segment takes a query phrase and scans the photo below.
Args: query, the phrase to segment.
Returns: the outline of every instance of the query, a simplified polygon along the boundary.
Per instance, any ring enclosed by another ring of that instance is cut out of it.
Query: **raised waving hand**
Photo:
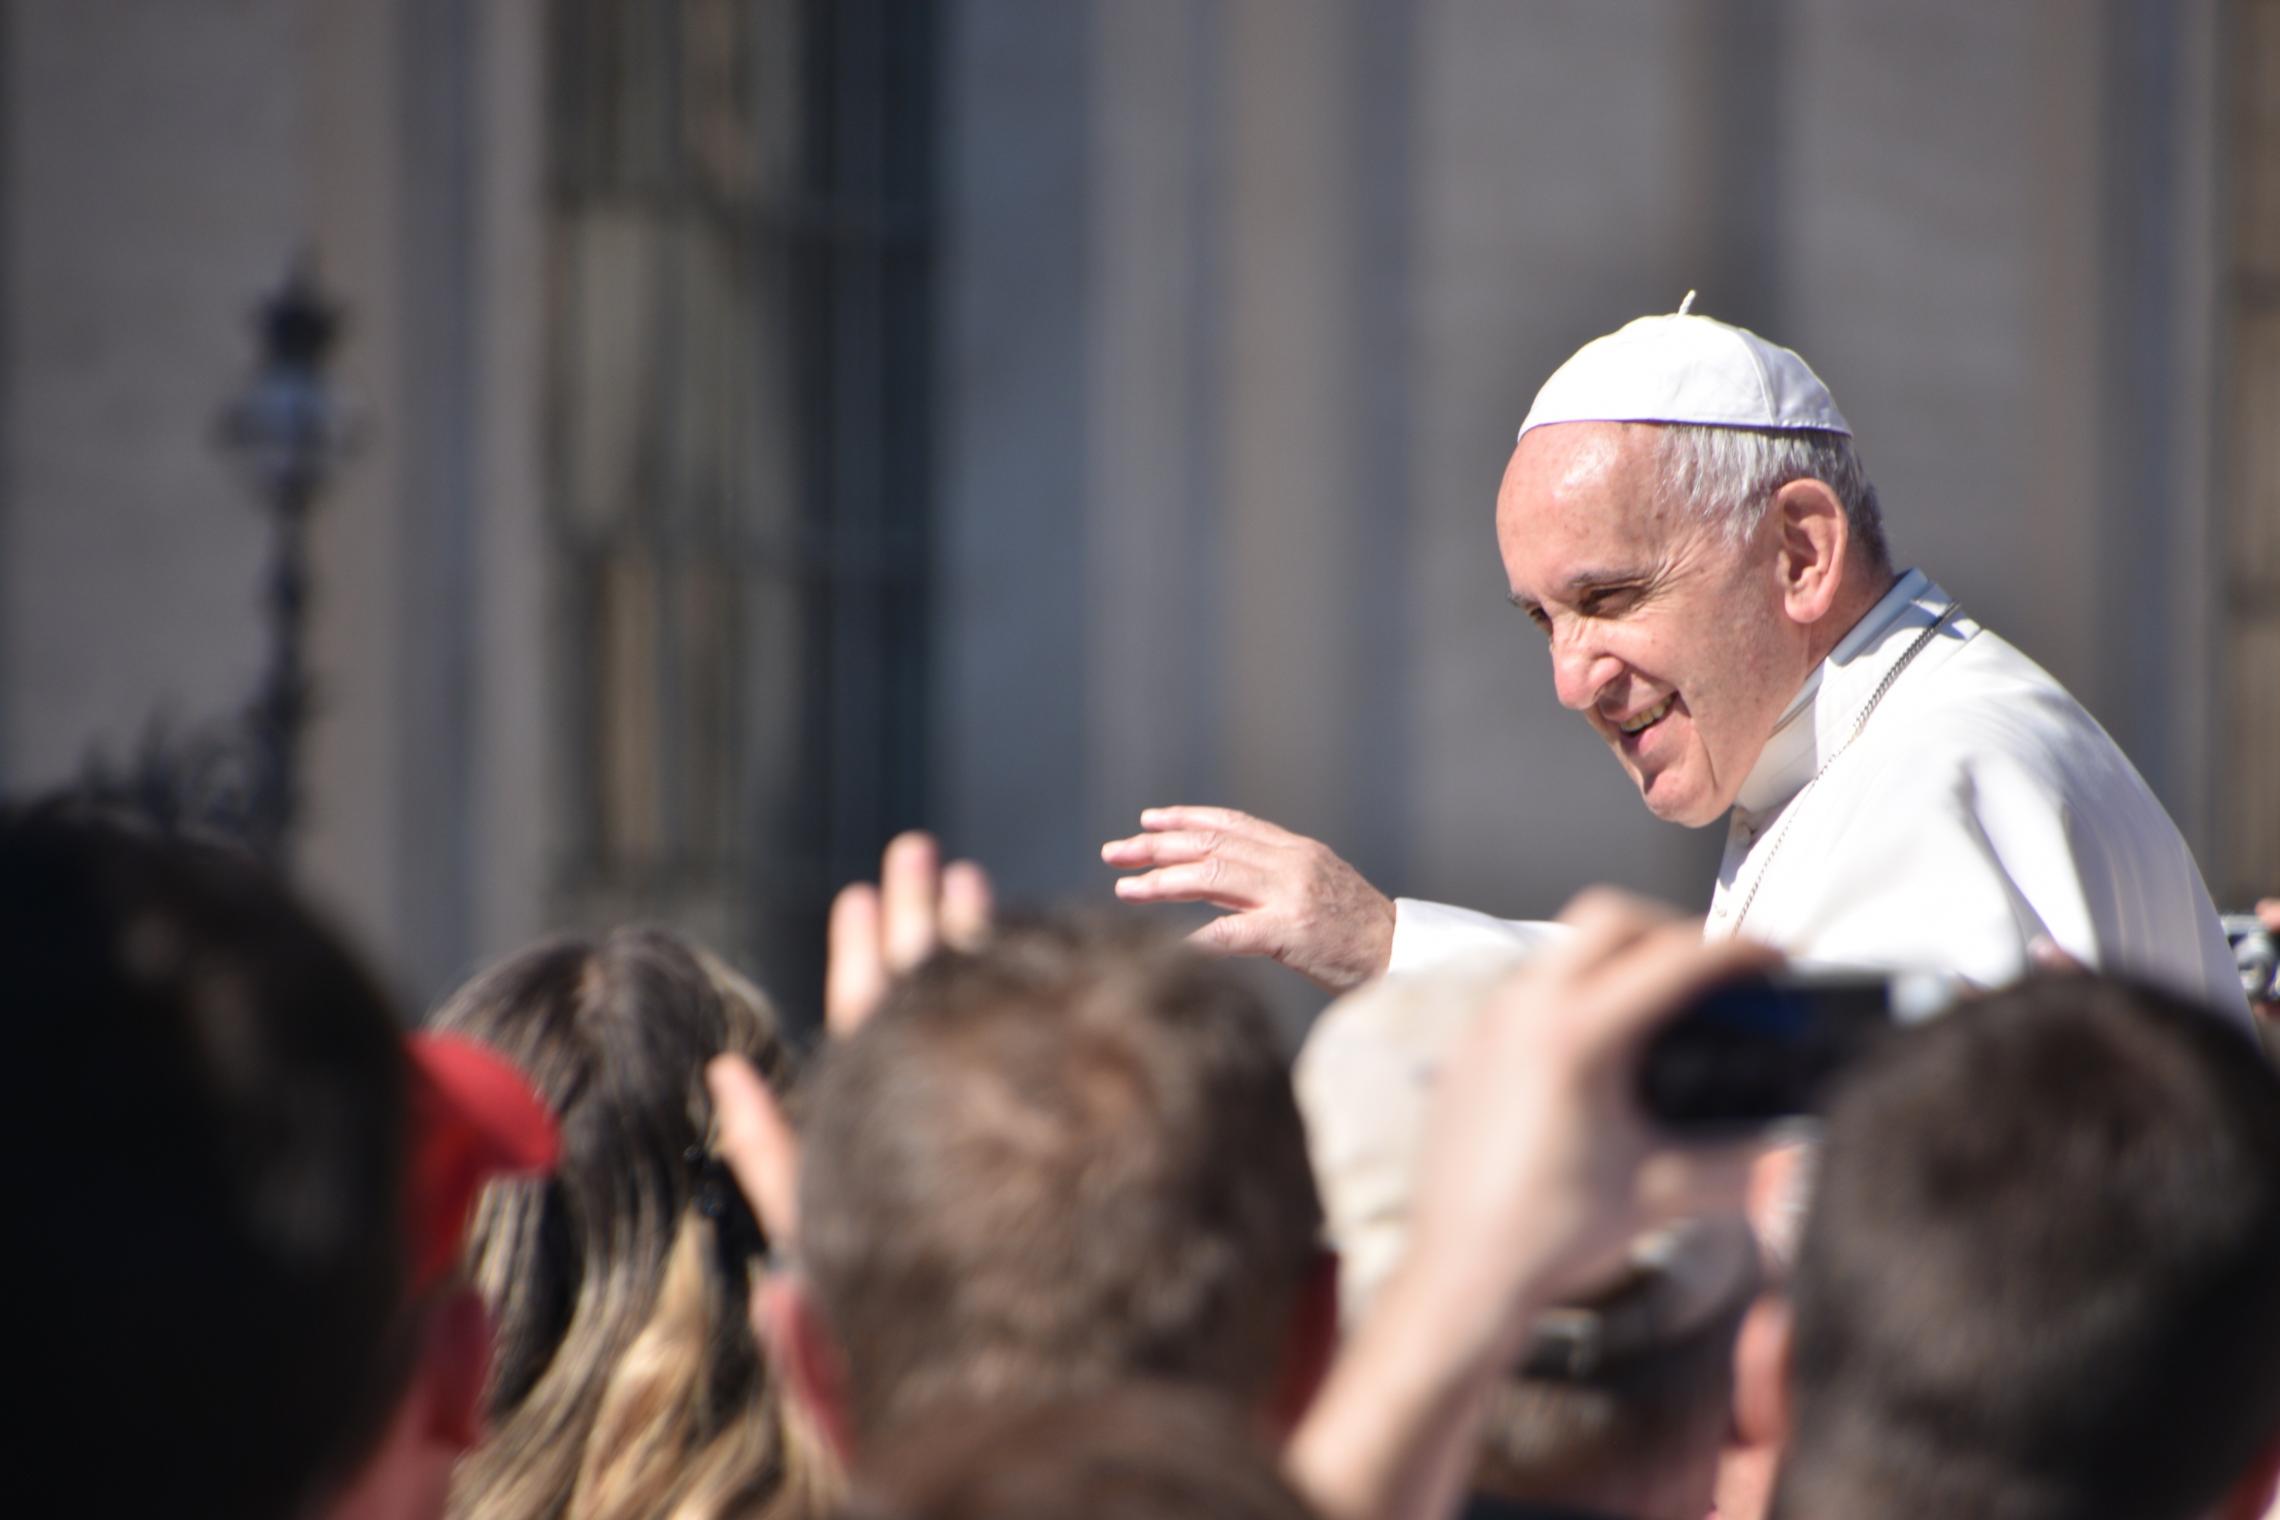
[[[1150,808],[1141,814],[1142,833],[1102,845],[1102,859],[1112,866],[1142,872],[1117,881],[1117,896],[1132,902],[1203,902],[1229,911],[1191,936],[1199,947],[1220,954],[1268,956],[1331,991],[1344,991],[1385,972],[1392,949],[1395,905],[1324,844],[1236,810],[1202,805]]]

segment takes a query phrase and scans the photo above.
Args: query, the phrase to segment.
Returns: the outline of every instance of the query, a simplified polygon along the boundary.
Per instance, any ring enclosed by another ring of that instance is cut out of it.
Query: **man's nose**
[[[1562,705],[1576,711],[1587,710],[1595,704],[1600,693],[1620,670],[1620,662],[1611,656],[1580,641],[1555,642],[1552,651],[1556,692]]]

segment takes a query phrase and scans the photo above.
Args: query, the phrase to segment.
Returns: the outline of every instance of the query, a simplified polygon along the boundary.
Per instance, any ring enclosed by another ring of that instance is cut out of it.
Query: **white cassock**
[[[1992,988],[2027,972],[2029,942],[2045,936],[2083,964],[2133,975],[2249,1019],[2233,959],[2191,853],[2149,788],[2102,728],[2056,681],[2008,643],[1968,618],[1919,571],[1909,571],[1815,671],[1781,720],[1739,793],[1705,933],[1760,938],[1799,960],[1897,972],[1933,972]],[[1541,942],[1555,926],[1510,922],[1448,905],[1399,899],[1390,971],[1404,974],[1475,951]]]

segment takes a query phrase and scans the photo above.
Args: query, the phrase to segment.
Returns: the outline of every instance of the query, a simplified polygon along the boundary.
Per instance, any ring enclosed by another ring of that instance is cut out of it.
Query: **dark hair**
[[[940,953],[900,984],[865,1028],[824,1055],[803,1104],[802,1265],[846,1362],[854,1430],[865,1438],[901,1409],[953,1395],[982,1402],[1150,1376],[1202,1383],[1258,1408],[1267,1403],[1318,1249],[1321,1213],[1288,1074],[1263,1005],[1226,967],[1134,925],[1066,918],[1006,927],[977,953]]]
[[[1023,1402],[1007,1407],[935,1408],[890,1432],[844,1520],[1103,1520],[1309,1520],[1309,1510],[1278,1472],[1270,1451],[1257,1440],[1242,1412],[1193,1387],[1133,1384],[1054,1402]]]
[[[540,943],[482,972],[436,1010],[434,1027],[493,1045],[529,1074],[562,1127],[563,1156],[550,1179],[496,1182],[485,1191],[469,1233],[469,1270],[499,1319],[488,1402],[492,1430],[456,1472],[450,1510],[461,1518],[762,1513],[777,1505],[807,1514],[822,1506],[820,1453],[788,1431],[779,1391],[749,1325],[745,1260],[724,1255],[698,1186],[713,1119],[702,1069],[724,1051],[747,1057],[773,1082],[789,1075],[775,1016],[762,993],[700,947],[662,928],[628,927],[592,940],[567,936]]]
[[[401,1196],[406,1143],[405,1055],[388,1000],[356,959],[259,867],[221,851],[54,809],[0,817],[0,968],[10,992],[13,1038],[1,1104],[16,1135],[8,1211],[19,1273],[16,1383],[33,1397],[17,1489],[67,1497],[69,1509],[94,1515],[196,1511],[247,1517],[292,1516],[366,1456],[410,1366],[401,1317],[408,1273]]]
[[[2239,1033],[2206,1010],[2109,977],[2030,980],[1898,1039],[1836,1102],[1794,1279],[1793,1428],[1775,1515],[1915,1516],[1956,1513],[2006,1520],[2125,1515],[2151,1520],[2198,1514],[2223,1494],[2280,1426],[2280,1083]]]

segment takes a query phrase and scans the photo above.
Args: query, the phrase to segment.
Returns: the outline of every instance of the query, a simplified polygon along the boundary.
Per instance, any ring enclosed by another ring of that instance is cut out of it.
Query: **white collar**
[[[1736,812],[1747,823],[1784,806],[1817,773],[1827,756],[1847,739],[1871,693],[1909,646],[1914,634],[1938,619],[1954,600],[1918,569],[1903,573],[1879,602],[1848,631],[1826,659],[1809,674],[1782,715],[1737,795]]]

